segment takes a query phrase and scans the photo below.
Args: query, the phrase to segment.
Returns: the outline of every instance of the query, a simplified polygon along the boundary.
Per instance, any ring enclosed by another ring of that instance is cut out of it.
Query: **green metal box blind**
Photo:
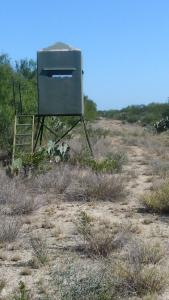
[[[37,64],[38,70],[37,74],[38,78],[38,114],[41,115],[79,115],[83,115],[83,102],[82,79],[82,61],[81,52],[79,49],[75,49],[65,44],[61,43],[56,43],[56,44],[48,48],[38,51],[37,56]]]

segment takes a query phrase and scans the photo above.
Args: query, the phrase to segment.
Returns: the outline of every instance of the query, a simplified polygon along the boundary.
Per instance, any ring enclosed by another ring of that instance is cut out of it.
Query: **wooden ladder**
[[[35,116],[33,115],[17,115],[15,116],[14,129],[13,148],[12,162],[13,161],[14,161],[16,157],[20,154],[26,153],[29,154],[33,153],[34,145],[34,134]]]

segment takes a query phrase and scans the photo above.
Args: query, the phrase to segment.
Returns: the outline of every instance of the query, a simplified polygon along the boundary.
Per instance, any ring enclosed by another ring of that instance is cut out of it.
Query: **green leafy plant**
[[[91,168],[94,172],[99,173],[113,173],[117,171],[120,171],[121,167],[121,159],[120,155],[117,154],[116,157],[113,157],[109,156],[106,158],[101,160],[97,160],[91,157],[85,157],[79,156],[78,161],[79,164],[83,167],[87,167]]]
[[[24,282],[20,281],[19,284],[19,293],[18,291],[17,295],[14,296],[13,300],[29,300],[31,299],[29,295],[29,293]]]
[[[22,162],[22,164],[24,168],[28,167],[32,167],[37,168],[44,160],[46,156],[45,151],[45,150],[41,148],[42,149],[40,149],[32,154],[24,154],[21,156]]]
[[[76,223],[78,231],[83,237],[84,241],[89,234],[90,234],[91,230],[91,218],[85,211],[81,211],[78,219],[77,223]]]

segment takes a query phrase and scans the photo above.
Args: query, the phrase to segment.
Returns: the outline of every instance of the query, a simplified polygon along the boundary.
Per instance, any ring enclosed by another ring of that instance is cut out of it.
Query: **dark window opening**
[[[41,75],[43,75],[48,77],[60,79],[67,78],[72,78],[74,69],[56,69],[52,68],[54,69],[44,69],[41,71]]]

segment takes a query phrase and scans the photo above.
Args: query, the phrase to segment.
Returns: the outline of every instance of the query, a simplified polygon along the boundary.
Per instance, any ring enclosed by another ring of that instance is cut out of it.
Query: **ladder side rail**
[[[16,140],[16,134],[17,120],[17,116],[15,115],[14,127],[14,131],[13,144],[13,148],[12,159],[12,163],[14,161],[15,155]]]
[[[35,117],[33,114],[32,125],[32,155],[34,151],[34,133],[35,121]]]

